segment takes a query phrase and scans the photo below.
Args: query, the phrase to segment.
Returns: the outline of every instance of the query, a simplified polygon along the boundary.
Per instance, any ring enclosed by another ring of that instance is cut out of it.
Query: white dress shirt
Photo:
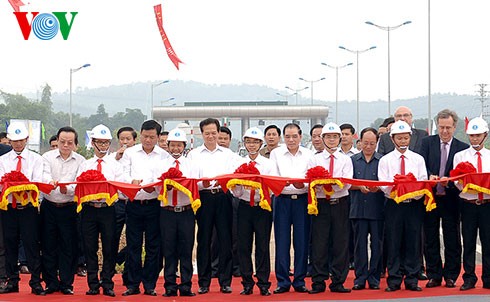
[[[102,160],[101,165],[102,169],[101,173],[103,174],[107,181],[117,181],[121,182],[125,179],[122,165],[112,157],[106,155],[102,158],[94,157],[89,159],[85,161],[81,164],[77,173],[77,177],[81,175],[84,172],[88,170],[97,170],[98,162],[99,158]],[[105,202],[105,199],[101,199],[99,200],[93,200],[96,202]]]
[[[390,182],[394,181],[394,176],[397,174],[401,174],[401,153],[396,149],[383,156],[380,160],[378,167],[378,177],[379,181],[386,181]],[[408,149],[403,154],[405,157],[405,174],[412,173],[417,180],[426,180],[428,179],[426,166],[424,158],[420,155]],[[385,194],[386,197],[390,198],[390,194],[392,190],[393,186],[384,186],[380,188]],[[423,196],[417,196],[413,199],[418,199]]]
[[[283,177],[298,178],[305,178],[306,172],[308,168],[308,163],[313,156],[313,152],[304,147],[300,146],[298,150],[294,155],[290,153],[286,146],[281,146],[274,149],[270,154],[270,158],[275,164],[279,175]],[[308,184],[306,183],[304,188],[298,189],[291,184],[289,186],[285,186],[281,194],[300,194],[307,193],[308,188]]]
[[[239,158],[229,149],[217,145],[215,149],[211,151],[203,145],[190,151],[187,157],[197,169],[195,176],[197,178],[210,178],[222,175],[233,173],[240,163]],[[211,186],[207,188],[203,188],[202,181],[198,183],[199,190],[207,190],[215,188],[221,188],[217,182],[211,182]]]
[[[275,165],[273,161],[259,154],[255,160],[253,160],[255,162],[255,166],[259,171],[261,175],[265,175],[276,176],[278,175]],[[241,185],[237,185],[234,190],[232,190],[233,195],[238,198],[248,201],[250,200],[251,190],[245,188]],[[254,201],[259,202],[260,198],[259,189],[255,189]],[[243,160],[242,164],[245,163],[249,163],[253,161],[247,155]],[[266,194],[270,194],[264,190],[263,193]]]
[[[176,168],[176,160],[180,161],[179,162],[179,169],[182,173],[183,177],[191,178],[195,178],[196,171],[193,167],[189,159],[183,156],[176,159],[171,156],[164,160],[162,164],[155,168],[155,177],[158,179],[162,174],[166,172],[171,168]],[[184,206],[190,204],[190,200],[188,196],[181,191],[177,190],[177,198],[177,206]],[[167,196],[168,202],[167,206],[173,206],[173,190],[176,190],[175,188],[170,189],[172,190],[167,190]],[[156,189],[159,195],[162,186],[157,186]],[[163,200],[160,206],[165,207]]]
[[[476,153],[477,152],[472,146],[466,149],[455,154],[453,162],[453,166],[455,169],[457,165],[462,162],[470,162],[474,166],[477,171],[478,169],[478,157]],[[490,172],[490,150],[486,149],[487,148],[482,148],[479,152],[480,152],[482,161],[482,172]],[[478,200],[478,194],[464,193],[460,193],[460,197],[467,200]],[[462,183],[456,181],[456,185],[461,191],[463,188]],[[483,199],[490,199],[490,195],[487,194],[483,194]]]
[[[76,152],[71,152],[67,159],[63,159],[58,149],[48,151],[42,155],[44,161],[43,168],[43,182],[48,183],[52,181],[60,182],[72,182],[76,180],[78,170],[80,165],[85,162],[85,158]],[[59,186],[48,194],[43,194],[50,202],[60,203],[71,202],[74,198],[74,191],[75,185],[66,185],[67,190],[66,194],[61,194]]]
[[[21,171],[31,182],[42,182],[43,180],[42,175],[43,177],[43,158],[39,154],[32,151],[28,150],[26,146],[20,155],[22,164]],[[18,160],[18,154],[13,150],[12,150],[0,157],[0,177],[9,172],[16,171]],[[9,203],[12,203],[12,195],[8,196]]]
[[[145,152],[141,144],[138,144],[125,150],[123,156],[119,162],[122,164],[125,176],[125,181],[130,183],[134,180],[142,180],[141,185],[143,185],[158,181],[154,174],[154,167],[161,165],[166,158],[170,157],[169,153],[155,145],[154,149],[149,153]],[[135,200],[143,200],[156,199],[158,195],[156,191],[148,193],[142,189],[136,194]]]
[[[340,146],[338,150],[341,151],[339,152],[350,157],[355,154],[359,153],[361,151],[357,149],[353,146],[351,146],[351,148],[346,152],[343,151],[341,147]]]
[[[353,178],[353,167],[352,162],[349,156],[342,153],[340,147],[332,154],[334,157],[334,161],[333,176],[338,178],[342,177],[347,178]],[[316,166],[321,166],[328,170],[330,166],[330,153],[325,150],[321,153],[315,154],[312,158],[308,164],[308,169],[312,168]],[[334,192],[329,198],[340,198],[349,195],[348,189],[352,186],[349,184],[344,184],[343,188],[341,188],[337,185],[331,185]],[[315,188],[317,198],[326,198],[326,195],[321,187]]]

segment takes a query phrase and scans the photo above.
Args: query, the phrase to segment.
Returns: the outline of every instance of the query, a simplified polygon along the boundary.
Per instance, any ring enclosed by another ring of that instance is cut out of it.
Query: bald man
[[[429,135],[425,130],[417,129],[413,128],[412,124],[413,122],[413,115],[411,109],[405,106],[400,106],[395,110],[394,115],[395,122],[400,120],[405,122],[412,127],[412,134],[409,147],[410,150],[420,154],[422,137],[423,138]],[[390,137],[390,133],[386,133],[381,136],[379,142],[378,152],[384,155],[394,150],[395,147]]]

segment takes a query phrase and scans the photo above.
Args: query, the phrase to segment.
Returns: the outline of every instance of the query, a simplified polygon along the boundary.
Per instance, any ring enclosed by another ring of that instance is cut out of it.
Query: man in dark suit
[[[421,140],[429,134],[424,130],[412,128],[412,134],[410,142],[409,149],[415,152],[420,154]],[[394,116],[395,122],[401,120],[406,122],[407,124],[412,125],[412,120],[413,116],[411,111],[408,107],[400,106],[395,110]],[[378,152],[384,155],[394,150],[394,146],[389,133],[384,133],[386,134],[381,135],[378,148]]]
[[[429,288],[440,286],[444,277],[446,287],[454,287],[461,270],[461,256],[462,250],[461,245],[460,214],[459,208],[461,201],[459,195],[459,190],[455,187],[453,182],[445,182],[434,187],[434,195],[437,205],[436,209],[425,213],[424,222],[425,246],[425,257],[429,281],[425,286]],[[468,148],[467,144],[453,137],[458,119],[457,113],[448,109],[444,109],[438,113],[436,119],[437,123],[438,135],[432,135],[422,139],[421,154],[424,158],[430,180],[443,178],[449,176],[449,171],[453,169],[453,160],[455,153]],[[442,224],[444,243],[444,256],[445,262],[443,265],[440,253],[440,235],[439,230],[442,219]]]

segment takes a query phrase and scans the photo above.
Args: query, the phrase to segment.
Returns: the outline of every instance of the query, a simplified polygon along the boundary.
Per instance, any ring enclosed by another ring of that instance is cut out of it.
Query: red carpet
[[[293,292],[265,297],[260,296],[258,289],[254,288],[254,294],[250,296],[240,296],[239,293],[242,289],[240,278],[234,278],[232,285],[233,290],[233,294],[224,294],[220,293],[217,279],[213,279],[210,293],[193,297],[175,297],[167,298],[160,295],[164,293],[163,284],[163,277],[161,277],[157,284],[157,291],[160,297],[153,297],[142,295],[138,295],[127,297],[121,295],[126,288],[122,286],[121,275],[116,275],[114,279],[116,284],[115,289],[117,296],[113,298],[101,295],[97,296],[86,296],[87,285],[86,278],[76,277],[75,282],[75,296],[65,296],[60,293],[56,293],[43,297],[39,297],[31,294],[28,285],[27,275],[21,275],[22,280],[20,284],[20,293],[13,293],[0,295],[0,301],[47,301],[51,302],[58,301],[62,302],[95,301],[136,301],[140,302],[153,301],[211,301],[215,302],[220,301],[234,302],[251,301],[293,301],[316,300],[367,300],[386,299],[419,298],[434,296],[467,295],[490,295],[490,290],[483,289],[480,280],[477,284],[476,289],[463,292],[459,290],[459,286],[463,283],[461,277],[457,281],[457,287],[450,289],[443,287],[429,289],[425,288],[426,280],[418,284],[423,288],[423,292],[415,292],[407,291],[403,289],[394,293],[388,293],[384,291],[386,284],[385,278],[381,282],[381,290],[368,290],[354,291],[349,294],[342,294],[327,292],[320,294],[313,295],[302,293],[297,293]],[[347,287],[353,287],[353,271],[351,271],[345,285]],[[195,276],[193,287],[193,291],[197,293],[197,276]],[[481,276],[481,266],[477,266],[477,276]],[[273,283],[271,291],[275,288],[275,279],[271,278]],[[307,277],[307,288],[310,284],[310,279]]]

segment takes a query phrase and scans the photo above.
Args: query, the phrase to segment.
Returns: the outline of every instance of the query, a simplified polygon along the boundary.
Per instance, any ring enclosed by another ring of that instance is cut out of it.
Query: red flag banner
[[[25,4],[20,0],[8,0],[10,4],[14,10],[16,12],[20,12],[20,6],[24,6]]]
[[[164,30],[163,25],[162,11],[161,4],[159,4],[154,6],[154,10],[157,24],[160,32],[161,37],[165,47],[168,56],[177,69],[178,71],[179,69],[179,63],[183,63],[178,57],[173,49],[167,36],[167,35]]]

